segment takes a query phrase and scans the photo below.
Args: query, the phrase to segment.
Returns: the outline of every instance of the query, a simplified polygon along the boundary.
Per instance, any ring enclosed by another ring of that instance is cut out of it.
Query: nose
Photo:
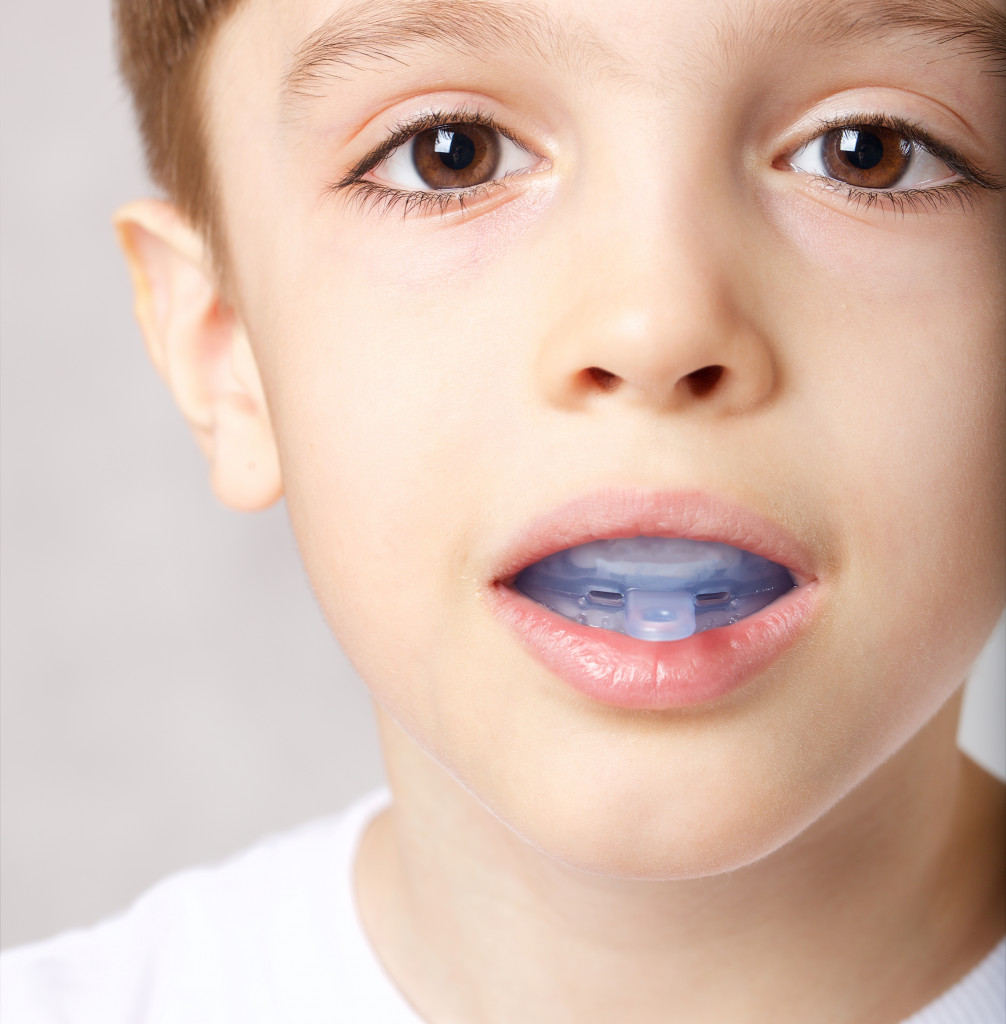
[[[644,232],[630,233],[626,224],[616,224],[577,249],[584,256],[565,261],[565,271],[551,280],[562,293],[538,353],[537,377],[547,401],[559,408],[574,408],[600,400],[637,405],[668,412],[690,410],[725,414],[750,412],[771,398],[777,383],[776,357],[769,338],[759,329],[750,292],[756,275],[737,252],[736,236],[724,246],[718,241],[724,234],[682,216],[672,229],[651,224]]]

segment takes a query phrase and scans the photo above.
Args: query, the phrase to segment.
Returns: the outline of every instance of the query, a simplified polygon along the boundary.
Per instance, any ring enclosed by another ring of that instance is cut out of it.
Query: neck
[[[775,854],[729,874],[675,882],[636,881],[598,876],[564,865],[514,835],[382,713],[378,714],[395,804],[366,833],[359,858],[358,885],[363,922],[390,974],[415,1007],[431,1022],[521,1022],[666,1021],[669,1006],[681,1020],[730,1022],[901,1021],[949,986],[984,955],[1002,933],[1001,844],[1001,788],[955,750],[956,704],[946,707],[922,732],[815,825]]]

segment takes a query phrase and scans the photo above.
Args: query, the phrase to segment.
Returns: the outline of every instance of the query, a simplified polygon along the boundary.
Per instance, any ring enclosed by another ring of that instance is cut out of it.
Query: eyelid
[[[903,136],[909,141],[921,147],[964,179],[991,190],[1003,189],[1005,183],[999,178],[967,159],[917,122],[900,116],[883,113],[853,113],[815,119],[799,145],[789,149],[782,159],[787,162],[798,153],[829,132],[852,126],[885,128]]]
[[[386,138],[357,162],[342,178],[331,186],[334,191],[358,182],[413,138],[425,131],[446,124],[468,123],[482,126],[498,133],[532,156],[543,159],[542,155],[533,149],[491,114],[463,106],[448,110],[429,110],[413,118],[400,122],[392,128]]]

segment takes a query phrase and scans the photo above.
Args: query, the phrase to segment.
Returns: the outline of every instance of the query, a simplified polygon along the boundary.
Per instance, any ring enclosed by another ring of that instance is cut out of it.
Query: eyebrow
[[[926,45],[939,45],[959,54],[977,58],[987,65],[987,73],[1006,75],[1006,11],[994,7],[985,0],[852,0],[810,5],[794,5],[778,18],[759,23],[755,16],[743,24],[733,23],[727,30],[732,49],[749,42],[752,37],[765,42],[793,41],[827,46],[854,41],[877,41],[896,34]]]
[[[583,23],[566,20],[560,27],[541,6],[521,3],[501,3],[496,0],[356,0],[340,7],[296,48],[283,83],[283,96],[289,104],[319,96],[332,81],[343,79],[376,63],[406,64],[409,51],[419,46],[442,45],[469,53],[521,52],[549,63],[557,63],[577,73],[628,70],[631,62],[618,59]],[[762,15],[755,9],[748,18],[724,24],[716,35],[723,52],[738,53],[760,45],[801,42],[817,46],[879,39],[895,34],[918,38],[921,43],[935,43],[986,62],[992,74],[1006,75],[1006,13],[981,0],[828,0],[824,3],[796,3]]]
[[[498,51],[519,52],[578,71],[613,57],[600,40],[579,23],[569,22],[560,27],[541,6],[521,3],[502,3],[495,0],[358,0],[342,6],[305,39],[296,50],[285,77],[283,94],[290,101],[314,97],[332,80],[342,79],[372,63],[389,62],[405,64],[409,50],[422,45],[439,44],[467,52],[493,53]]]

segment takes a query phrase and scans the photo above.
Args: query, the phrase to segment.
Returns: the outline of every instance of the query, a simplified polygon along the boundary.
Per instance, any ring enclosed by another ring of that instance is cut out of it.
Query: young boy
[[[388,1022],[788,1024],[1001,1024],[1006,1003],[1002,786],[955,749],[961,683],[1004,606],[1005,7],[982,0],[526,0],[118,0],[121,53],[156,176],[170,200],[132,203],[116,215],[148,347],[208,458],[214,492],[234,508],[261,509],[283,494],[319,603],[374,695],[392,795],[367,798],[340,817],[264,843],[229,863],[169,879],[118,920],[7,956],[3,1022]]]

